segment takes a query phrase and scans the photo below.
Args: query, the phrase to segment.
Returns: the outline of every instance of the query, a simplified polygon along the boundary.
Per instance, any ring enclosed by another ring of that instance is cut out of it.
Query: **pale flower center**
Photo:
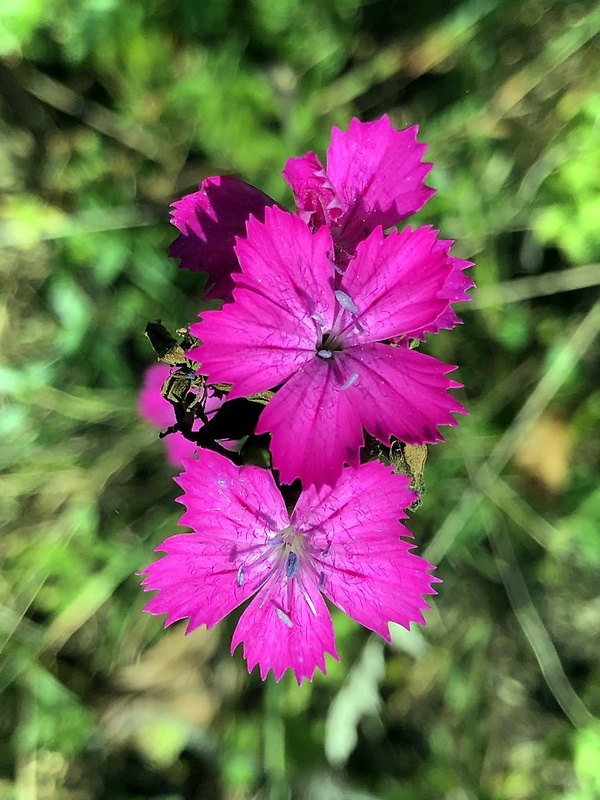
[[[322,336],[316,347],[317,356],[325,361],[334,358],[334,353],[344,350],[344,334],[349,328],[354,327],[360,332],[364,331],[357,318],[359,309],[350,297],[344,292],[337,289],[334,293],[339,306],[335,320],[330,330],[324,330],[325,323],[322,317],[317,312],[311,316],[321,325],[323,332]]]
[[[294,624],[292,618],[295,592],[299,592],[304,598],[312,612],[316,615],[316,610],[306,587],[307,582],[313,581],[321,592],[325,583],[325,574],[318,570],[316,554],[307,535],[296,531],[296,527],[290,524],[268,539],[267,545],[258,558],[248,558],[256,548],[250,548],[244,552],[240,551],[235,555],[244,559],[238,566],[236,581],[238,587],[242,587],[253,568],[268,562],[270,566],[270,573],[258,590],[263,592],[261,607],[270,601],[275,588],[284,579],[287,587],[284,605],[277,604],[275,612],[284,625],[291,628]],[[327,555],[324,551],[321,556]]]

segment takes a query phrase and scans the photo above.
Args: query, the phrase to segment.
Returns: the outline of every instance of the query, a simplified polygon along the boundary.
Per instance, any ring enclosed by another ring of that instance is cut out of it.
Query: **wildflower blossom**
[[[156,428],[162,431],[166,430],[176,422],[174,407],[163,397],[161,390],[164,383],[171,373],[171,369],[167,364],[160,363],[150,366],[145,372],[143,386],[138,397],[138,414]],[[172,466],[180,468],[183,459],[191,458],[196,450],[196,444],[185,438],[181,433],[176,432],[170,434],[163,439],[167,453],[167,460]],[[212,396],[207,398],[205,405],[205,411],[210,416],[220,407],[223,401],[216,397]],[[197,432],[203,424],[200,418],[196,418],[191,429]]]
[[[408,628],[411,622],[424,623],[422,611],[428,608],[423,596],[433,593],[432,566],[412,552],[411,533],[398,521],[416,496],[407,486],[408,478],[394,474],[379,462],[366,463],[355,470],[345,470],[333,487],[303,490],[291,516],[269,470],[248,466],[240,468],[215,452],[201,451],[201,459],[186,461],[186,471],[176,479],[185,493],[178,499],[186,508],[180,523],[191,527],[192,533],[172,536],[156,549],[168,554],[144,569],[144,590],[159,592],[145,607],[152,614],[166,614],[165,626],[188,617],[187,633],[202,625],[212,627],[245,601],[253,598],[241,616],[233,635],[232,653],[241,642],[250,672],[258,663],[262,680],[272,668],[276,681],[290,668],[298,680],[311,679],[317,667],[325,673],[325,652],[337,658],[332,620],[324,596],[361,624],[390,641],[388,623],[392,621]]]
[[[424,179],[432,168],[431,164],[421,162],[427,146],[416,141],[418,126],[412,126],[403,130],[395,130],[385,114],[380,120],[365,123],[353,118],[346,133],[335,126],[332,130],[331,143],[327,153],[326,167],[322,166],[316,154],[311,152],[300,158],[289,158],[282,175],[293,190],[299,215],[315,230],[324,225],[329,227],[336,246],[337,261],[346,261],[354,254],[357,244],[380,225],[384,230],[400,223],[420,209],[436,191],[424,185]]]
[[[451,413],[465,411],[447,390],[460,385],[444,376],[455,368],[407,347],[406,336],[439,330],[438,318],[449,309],[449,281],[457,266],[446,245],[437,241],[436,232],[426,227],[385,236],[378,227],[359,247],[335,289],[331,259],[334,244],[327,226],[313,234],[300,218],[274,207],[266,210],[264,224],[253,218],[247,223],[247,238],[238,241],[236,251],[243,274],[235,276],[234,302],[217,311],[203,312],[201,322],[191,326],[191,332],[204,343],[188,355],[201,363],[211,382],[232,382],[231,399],[280,386],[258,420],[257,433],[271,432],[271,457],[283,484],[300,477],[304,483],[331,484],[338,478],[344,462],[357,467],[364,429],[387,445],[392,435],[409,444],[442,440],[438,426],[457,424]],[[391,340],[400,341],[399,347],[384,343]]]
[[[145,371],[143,387],[140,392],[138,400],[138,412],[141,417],[160,430],[165,430],[175,423],[176,419],[173,407],[161,394],[161,389],[171,370],[168,365],[159,363],[151,366]],[[172,466],[181,467],[181,463],[184,458],[189,458],[193,455],[196,446],[179,433],[174,433],[164,438],[168,461]],[[194,421],[193,429],[198,430],[202,424],[200,418]]]
[[[300,158],[289,158],[282,175],[293,190],[298,213],[314,231],[325,225],[329,228],[335,244],[335,257],[339,263],[346,263],[355,251],[356,245],[379,225],[386,229],[403,221],[420,209],[435,192],[423,183],[432,165],[421,161],[427,146],[416,141],[417,126],[395,131],[386,114],[379,121],[365,123],[353,118],[346,133],[334,126],[325,169],[314,153],[310,152]],[[181,233],[171,245],[169,255],[180,258],[182,268],[209,272],[206,297],[229,300],[233,286],[230,275],[239,270],[234,250],[236,236],[244,236],[246,222],[251,214],[262,221],[265,208],[276,204],[274,200],[253,186],[230,176],[215,176],[204,180],[197,191],[173,203],[172,222]]]

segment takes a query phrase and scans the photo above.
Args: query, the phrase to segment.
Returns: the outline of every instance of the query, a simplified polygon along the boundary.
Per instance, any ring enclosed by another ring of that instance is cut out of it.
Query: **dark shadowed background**
[[[593,0],[422,0],[419,4],[392,0],[147,0],[0,0],[0,223],[1,269],[0,559],[0,800],[248,800],[255,798],[313,800],[597,800],[600,796],[600,602],[600,383],[600,232],[600,99],[598,91],[600,8]],[[145,600],[134,574],[153,559],[153,547],[177,529],[176,489],[155,431],[136,416],[137,392],[153,354],[143,333],[147,320],[160,319],[173,329],[194,319],[199,309],[199,276],[179,271],[165,252],[175,233],[168,223],[168,205],[210,174],[228,173],[252,182],[291,208],[292,198],[279,174],[287,158],[314,148],[323,157],[333,124],[345,129],[351,116],[372,120],[387,112],[398,127],[418,123],[435,167],[428,180],[439,192],[418,216],[457,241],[455,254],[477,261],[475,301],[460,310],[465,325],[431,339],[425,350],[459,366],[470,415],[429,453],[424,503],[409,521],[417,540],[443,580],[425,629],[395,630],[389,647],[338,612],[335,616],[341,662],[299,689],[288,675],[279,686],[248,675],[240,653],[227,654],[234,620],[184,638],[181,624],[164,632],[161,619],[141,613]]]

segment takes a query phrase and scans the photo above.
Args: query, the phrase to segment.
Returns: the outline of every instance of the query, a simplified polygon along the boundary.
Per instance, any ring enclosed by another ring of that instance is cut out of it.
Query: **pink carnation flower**
[[[138,404],[138,413],[144,419],[159,430],[164,431],[176,422],[175,413],[173,407],[161,394],[161,389],[171,370],[167,364],[158,363],[151,366],[146,370],[144,377],[144,383],[139,395]],[[181,433],[174,433],[164,438],[168,462],[175,467],[180,467],[183,459],[192,457],[196,449],[196,445],[188,440]],[[199,419],[194,424],[194,430],[198,430],[202,423]]]
[[[179,499],[187,509],[180,522],[193,528],[191,533],[172,536],[156,549],[168,554],[142,571],[145,591],[159,591],[145,608],[152,614],[166,614],[165,626],[188,617],[187,633],[204,624],[209,629],[249,598],[254,597],[239,619],[232,641],[232,653],[241,642],[250,672],[258,664],[263,681],[271,668],[277,682],[288,668],[294,672],[299,685],[304,678],[312,679],[316,667],[326,673],[325,652],[337,659],[333,624],[324,596],[362,625],[390,641],[388,623],[392,621],[408,628],[411,622],[424,623],[425,595],[434,594],[430,563],[410,552],[415,546],[401,537],[413,537],[399,521],[416,495],[407,487],[408,478],[393,473],[379,462],[366,463],[355,470],[345,470],[333,487],[303,490],[291,515],[269,471],[251,466],[239,467],[212,451],[201,451],[201,459],[186,461],[186,471],[176,480],[185,492]]]
[[[332,484],[338,479],[344,462],[357,467],[364,429],[387,445],[392,435],[409,444],[440,441],[439,425],[456,425],[453,413],[466,411],[447,391],[460,385],[444,376],[455,368],[406,346],[406,337],[439,330],[439,317],[449,309],[450,280],[459,261],[448,255],[448,243],[436,240],[436,232],[427,227],[384,235],[379,227],[361,244],[335,289],[331,259],[334,244],[327,226],[313,233],[299,217],[274,208],[266,210],[264,223],[249,219],[246,239],[238,241],[236,250],[243,274],[235,276],[234,302],[217,311],[203,312],[201,322],[191,326],[192,333],[204,343],[189,354],[200,363],[212,382],[232,382],[231,398],[280,387],[261,415],[256,433],[270,432],[273,464],[285,484],[297,478],[312,485]],[[401,339],[399,347],[383,343]]]
[[[138,398],[138,412],[140,416],[160,431],[164,431],[176,422],[175,412],[172,405],[162,396],[161,391],[164,382],[172,371],[167,364],[159,363],[150,366],[146,371],[144,377],[144,383]],[[196,445],[179,433],[172,433],[163,439],[167,453],[167,460],[172,466],[180,468],[183,459],[191,458],[196,450]],[[209,416],[215,412],[221,405],[223,401],[215,397],[209,397],[206,402],[205,409]],[[193,431],[198,431],[202,426],[202,422],[198,417],[194,422],[192,427]]]
[[[402,130],[394,130],[388,116],[384,115],[380,120],[368,124],[352,118],[347,133],[334,126],[324,168],[315,153],[311,152],[300,158],[289,158],[282,175],[293,190],[299,214],[314,231],[324,225],[329,227],[336,246],[337,261],[345,262],[354,254],[357,244],[380,225],[384,230],[398,224],[422,208],[435,191],[423,183],[433,164],[421,162],[427,146],[417,142],[418,125]]]
[[[424,180],[433,165],[421,161],[427,146],[416,141],[417,125],[398,132],[385,114],[379,121],[365,123],[353,118],[346,133],[334,126],[325,169],[313,152],[288,160],[282,175],[293,190],[299,215],[315,230],[324,225],[329,227],[336,246],[336,260],[345,264],[353,254],[357,244],[378,226],[388,228],[401,222],[420,209],[436,191],[424,185]],[[203,181],[198,190],[173,204],[172,223],[181,232],[169,249],[170,256],[181,258],[181,268],[208,272],[207,297],[229,300],[234,286],[230,276],[239,269],[234,250],[236,236],[244,236],[246,222],[251,214],[262,221],[266,207],[277,205],[274,200],[253,186],[230,176],[215,176]]]

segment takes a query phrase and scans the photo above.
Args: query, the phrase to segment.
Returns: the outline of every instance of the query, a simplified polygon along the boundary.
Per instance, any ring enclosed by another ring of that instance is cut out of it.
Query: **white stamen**
[[[322,358],[325,359],[330,359],[333,355],[332,351],[324,349],[320,349],[322,350],[317,351],[317,355]]]
[[[320,324],[319,325],[323,328],[327,327],[326,326],[326,322],[322,315],[321,316],[318,312],[314,312],[314,313],[310,315],[312,319],[313,319]]]
[[[238,569],[236,581],[238,587],[240,588],[243,586],[244,582],[244,569],[242,564]]]
[[[346,381],[342,387],[341,386],[340,391],[344,391],[348,389],[358,381],[359,375],[358,373],[353,373]]]
[[[342,307],[350,313],[354,314],[358,313],[359,309],[348,295],[344,292],[340,290],[336,290],[335,293],[336,298]]]
[[[276,608],[276,614],[285,625],[289,628],[293,628],[294,626],[292,621],[290,617],[280,608]]]

